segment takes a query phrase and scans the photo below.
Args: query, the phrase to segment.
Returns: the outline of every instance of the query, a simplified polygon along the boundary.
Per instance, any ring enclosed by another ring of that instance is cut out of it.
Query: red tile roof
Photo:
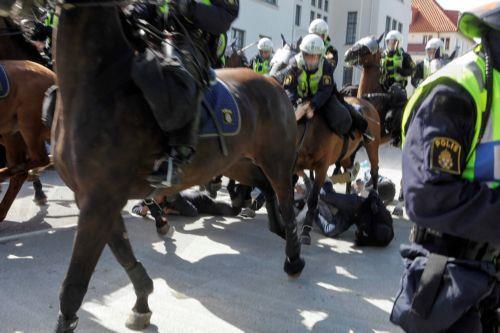
[[[452,10],[445,10],[434,0],[412,0],[412,21],[409,30],[411,33],[422,32],[454,32],[458,31],[457,25],[458,25],[459,12]]]

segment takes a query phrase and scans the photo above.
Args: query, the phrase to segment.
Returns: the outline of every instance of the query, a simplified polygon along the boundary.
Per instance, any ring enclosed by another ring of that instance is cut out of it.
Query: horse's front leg
[[[320,190],[324,183],[329,165],[325,165],[320,168],[315,170],[315,177],[312,189],[307,202],[308,208],[305,220],[303,224],[301,235],[300,239],[302,244],[307,245],[311,245],[311,238],[310,233],[312,229],[313,222],[318,212],[317,207],[318,209],[319,194]]]

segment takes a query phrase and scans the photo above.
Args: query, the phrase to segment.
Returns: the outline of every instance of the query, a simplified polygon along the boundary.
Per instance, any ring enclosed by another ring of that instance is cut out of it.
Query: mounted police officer
[[[407,84],[407,79],[413,72],[415,65],[410,55],[403,50],[402,45],[402,36],[400,32],[396,30],[391,30],[387,35],[385,40],[386,48],[382,56],[381,62],[382,72],[381,84],[385,90],[389,90],[392,85],[396,83],[401,86],[401,88],[405,89]]]
[[[220,66],[221,57],[225,48],[225,41],[221,41],[221,36],[225,35],[231,24],[238,17],[239,5],[239,0],[165,0],[164,4],[158,8],[160,13],[159,18],[163,21],[167,20],[166,29],[172,33],[174,47],[169,43],[165,44],[168,65],[164,66],[156,61],[151,61],[151,52],[147,51],[137,60],[132,75],[136,83],[142,90],[151,107],[157,123],[168,139],[168,145],[167,154],[156,161],[153,172],[146,178],[155,187],[167,187],[179,184],[182,180],[182,167],[191,161],[195,153],[197,143],[199,120],[199,111],[203,90],[216,78],[210,67]],[[164,71],[170,71],[168,75],[159,75],[166,80],[170,80],[167,85],[170,93],[163,92],[159,95],[158,88],[151,88],[151,79],[144,73],[149,72],[157,75],[159,66]],[[158,103],[163,99],[169,99],[165,103]],[[152,14],[154,19],[157,12]],[[170,96],[160,97],[165,94]]]
[[[255,57],[251,59],[249,66],[250,69],[259,74],[265,75],[271,70],[270,63],[272,56],[274,46],[272,40],[266,37],[259,40],[258,45],[258,49],[259,53]]]
[[[338,62],[338,52],[336,48],[331,44],[331,40],[329,36],[329,28],[327,23],[322,19],[316,19],[311,22],[308,30],[309,34],[315,34],[322,38],[324,42],[325,46],[325,57],[332,66],[334,72],[337,66]]]
[[[43,18],[42,22],[35,22],[34,28],[31,37],[30,37],[46,62],[47,66],[50,67],[52,66],[52,38],[53,30],[57,25],[58,21],[58,17],[55,13],[55,9],[48,9],[45,14]]]
[[[439,69],[444,66],[444,45],[443,41],[439,38],[431,38],[427,43],[425,48],[427,56],[424,60],[417,63],[415,70],[412,76],[411,83],[416,88],[424,80]]]
[[[459,20],[459,30],[469,38],[481,38],[481,43],[473,50],[444,67],[421,84],[408,103],[403,118],[403,187],[408,215],[415,224],[411,236],[413,245],[401,249],[406,269],[399,294],[396,299],[390,320],[409,332],[498,332],[498,309],[500,305],[500,227],[500,2],[495,2],[464,13]]]
[[[322,38],[314,34],[309,34],[302,41],[300,47],[301,52],[291,59],[290,63],[285,72],[285,76],[284,87],[293,105],[300,109],[310,118],[319,111],[323,114],[330,129],[339,135],[344,136],[350,133],[353,129],[357,129],[365,136],[371,140],[371,135],[367,132],[367,123],[361,114],[340,102],[336,92],[335,84],[333,80],[333,68],[324,57],[324,42]]]

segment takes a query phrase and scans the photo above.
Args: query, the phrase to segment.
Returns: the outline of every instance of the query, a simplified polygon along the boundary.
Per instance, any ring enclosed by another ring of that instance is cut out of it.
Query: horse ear
[[[287,42],[283,34],[280,34],[282,41],[282,46],[288,45],[287,44]]]
[[[378,39],[377,40],[377,44],[381,44],[380,43],[382,40],[385,33],[386,32],[382,33]]]
[[[300,47],[300,45],[303,39],[304,38],[300,37],[297,42],[296,45],[296,49],[299,49]]]

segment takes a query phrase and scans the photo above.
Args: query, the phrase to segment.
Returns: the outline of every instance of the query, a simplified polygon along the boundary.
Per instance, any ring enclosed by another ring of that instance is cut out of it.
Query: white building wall
[[[248,45],[257,42],[261,36],[267,36],[272,39],[276,47],[281,47],[281,39],[280,34],[284,35],[288,42],[295,42],[302,36],[306,35],[310,21],[310,17],[311,9],[315,14],[315,19],[319,13],[322,19],[326,17],[328,22],[332,19],[328,12],[324,8],[325,0],[322,0],[322,9],[318,8],[318,0],[315,0],[316,6],[311,6],[311,0],[277,0],[276,5],[270,4],[264,0],[240,0],[240,11],[239,16],[231,27],[245,31],[245,36],[244,45]],[[257,48],[255,44],[244,52],[249,58],[257,53]],[[296,5],[301,6],[300,25],[295,25]],[[329,4],[328,8],[330,12],[333,6],[333,1],[329,0]]]

